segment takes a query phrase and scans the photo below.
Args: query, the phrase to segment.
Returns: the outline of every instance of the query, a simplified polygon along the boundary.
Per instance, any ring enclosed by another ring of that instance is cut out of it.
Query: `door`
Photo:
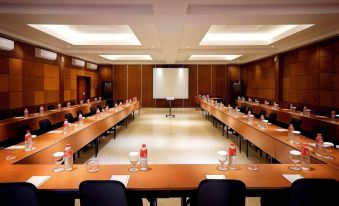
[[[90,77],[78,76],[77,77],[77,100],[79,103],[82,99],[85,103],[86,101],[86,100],[90,98]]]

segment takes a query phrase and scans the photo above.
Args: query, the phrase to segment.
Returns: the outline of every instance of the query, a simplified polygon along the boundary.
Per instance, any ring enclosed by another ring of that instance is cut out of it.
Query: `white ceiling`
[[[67,54],[98,63],[110,63],[114,64],[125,63],[163,64],[216,63],[244,63],[284,51],[322,39],[339,34],[339,0],[228,0],[103,0],[0,0],[0,32],[31,43],[43,46]],[[89,25],[93,26],[116,25],[128,25],[142,45],[73,45],[28,26],[28,24]],[[201,41],[212,25],[217,25],[225,30],[238,28],[254,30],[258,28],[270,28],[276,25],[299,25],[302,24],[315,24],[304,30],[278,40],[273,43],[266,45],[235,44],[231,45],[200,45]],[[99,55],[151,55],[152,60],[124,60],[110,61]],[[215,59],[209,60],[189,60],[190,55],[242,55],[237,59],[229,61]]]

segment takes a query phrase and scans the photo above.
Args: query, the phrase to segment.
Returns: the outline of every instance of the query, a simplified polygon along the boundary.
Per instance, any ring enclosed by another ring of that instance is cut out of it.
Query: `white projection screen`
[[[166,99],[166,97],[173,97],[176,99],[188,99],[188,75],[188,68],[153,68],[153,98],[156,99]]]

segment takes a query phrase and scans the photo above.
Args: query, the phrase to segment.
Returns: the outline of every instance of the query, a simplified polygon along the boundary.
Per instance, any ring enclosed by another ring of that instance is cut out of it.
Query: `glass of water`
[[[137,152],[130,152],[129,155],[129,159],[132,165],[132,167],[128,170],[131,172],[136,172],[140,169],[136,168],[136,165],[139,161],[139,153]]]
[[[249,157],[248,159],[249,161],[248,168],[247,166],[248,170],[255,171],[259,170],[259,161],[258,159],[253,157]]]
[[[65,169],[61,167],[62,162],[63,164],[64,158],[64,152],[55,152],[54,154],[53,152],[53,157],[54,161],[57,166],[57,167],[53,169],[53,171],[58,173],[59,172],[63,171]]]
[[[298,165],[297,167],[298,162],[299,164],[301,160],[301,152],[297,150],[291,150],[290,153],[290,159],[294,164],[294,166],[290,166],[289,169],[297,171],[301,170],[301,169]]]
[[[221,166],[218,166],[217,169],[221,171],[223,171],[227,170],[226,166],[225,168],[224,165],[227,160],[227,152],[225,151],[219,151],[217,152],[219,163],[220,161]]]
[[[97,159],[93,158],[90,159],[85,163],[87,171],[90,173],[94,173],[98,171],[99,171],[99,161]]]

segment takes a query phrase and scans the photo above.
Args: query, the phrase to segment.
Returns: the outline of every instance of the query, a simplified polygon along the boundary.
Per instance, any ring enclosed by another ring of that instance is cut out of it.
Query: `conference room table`
[[[295,149],[300,151],[303,143],[307,144],[310,150],[311,160],[312,163],[325,163],[330,165],[339,169],[339,149],[333,148],[323,148],[323,152],[324,156],[318,156],[315,152],[315,140],[309,138],[302,135],[297,136],[297,141],[300,144],[288,142],[288,134],[287,130],[278,126],[270,124],[267,128],[263,129],[260,126],[260,120],[254,118],[253,123],[248,122],[248,115],[240,113],[236,116],[228,111],[227,107],[220,108],[213,105],[202,100],[201,99],[199,103],[201,108],[237,132],[238,134],[242,136],[247,140],[255,145],[263,151],[281,163],[290,163],[289,155],[289,151]]]
[[[29,114],[28,118],[24,118],[23,116],[18,117],[14,117],[4,120],[0,120],[0,142],[10,139],[16,135],[16,128],[23,125],[26,125],[30,127],[32,131],[39,130],[39,121],[43,119],[50,119],[51,123],[54,124],[64,121],[66,113],[70,113],[74,116],[77,116],[77,111],[80,110],[85,114],[90,112],[90,107],[96,107],[100,105],[103,109],[106,105],[106,100],[101,100],[99,101],[93,101],[88,103],[73,105],[69,107],[65,107],[60,109],[55,109],[43,112],[43,114],[35,113]]]
[[[302,121],[301,128],[304,130],[308,131],[312,131],[315,125],[324,125],[329,128],[328,129],[328,133],[329,137],[332,137],[332,139],[337,139],[335,140],[339,141],[339,119],[335,119],[335,121],[333,121],[327,116],[326,116],[311,114],[309,116],[305,115],[301,111],[297,111],[293,112],[286,108],[275,108],[272,106],[259,103],[252,102],[244,100],[238,100],[237,103],[239,109],[242,106],[252,107],[253,108],[253,112],[258,113],[259,113],[261,109],[266,111],[266,116],[269,116],[271,112],[277,113],[277,121],[285,123],[289,123],[290,119],[293,118],[299,119]]]

